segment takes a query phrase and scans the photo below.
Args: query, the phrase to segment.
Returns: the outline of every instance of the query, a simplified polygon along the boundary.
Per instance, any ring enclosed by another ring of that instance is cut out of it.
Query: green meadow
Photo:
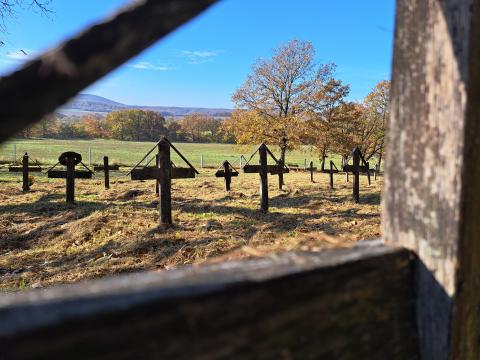
[[[155,144],[150,142],[140,142],[109,140],[85,140],[19,139],[10,141],[0,145],[0,162],[5,164],[13,162],[15,148],[17,160],[21,160],[22,153],[28,152],[32,158],[43,164],[55,164],[60,154],[66,151],[75,151],[82,155],[84,163],[89,164],[89,148],[91,153],[91,164],[103,163],[103,156],[108,156],[110,163],[128,167],[132,166],[141,160],[145,153],[149,151]],[[240,155],[244,155],[248,159],[259,145],[241,145],[206,143],[174,143],[177,149],[195,166],[200,167],[202,155],[204,167],[218,167],[225,160],[230,161],[234,166],[239,164]],[[319,166],[320,162],[316,154],[306,147],[297,150],[291,151],[287,155],[286,163],[303,166],[305,160],[314,162],[314,166]],[[181,164],[179,157],[172,151],[172,159],[175,164]],[[341,157],[335,156],[333,161],[339,166]],[[271,146],[273,153],[279,154],[278,148]],[[153,157],[149,156],[147,161]]]

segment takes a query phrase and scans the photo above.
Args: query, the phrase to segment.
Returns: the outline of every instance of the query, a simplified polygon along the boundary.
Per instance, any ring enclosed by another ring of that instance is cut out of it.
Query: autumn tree
[[[344,106],[347,97],[351,88],[333,77],[335,66],[330,64],[320,70],[308,94],[306,94],[306,100],[308,108],[307,134],[307,141],[315,147],[319,155],[322,165],[322,171],[324,169],[327,153],[335,147],[333,134],[340,125],[347,119],[345,111],[350,111],[349,107]]]
[[[334,126],[329,131],[330,141],[329,145],[332,152],[341,156],[346,163],[349,157],[356,146],[359,146],[362,150],[361,136],[364,122],[365,108],[362,103],[350,102],[343,102],[336,109]]]
[[[335,123],[329,134],[331,140],[332,148],[335,153],[341,154],[346,160],[350,154],[355,145],[359,147],[366,161],[370,160],[373,156],[378,156],[378,163],[380,166],[384,148],[385,134],[388,116],[388,110],[390,83],[387,81],[382,81],[375,86],[371,93],[367,95],[363,102],[355,103],[350,102],[339,105]]]
[[[301,112],[305,109],[305,95],[315,79],[315,67],[313,61],[315,53],[313,46],[310,42],[293,40],[274,50],[272,58],[267,60],[260,59],[254,65],[250,74],[243,85],[234,93],[232,99],[238,109],[232,116],[237,122],[238,129],[236,129],[237,139],[243,143],[264,141],[278,145],[280,149],[280,162],[285,163],[286,151],[299,145],[302,128],[301,124],[302,120]],[[279,180],[283,184],[283,179]]]
[[[94,117],[89,115],[82,118],[82,122],[85,130],[91,138],[107,138],[109,134],[107,126],[105,119],[98,117]]]
[[[149,141],[157,140],[162,135],[166,135],[167,131],[164,117],[160,114],[156,112],[133,109],[134,110],[122,110],[109,113],[106,118],[106,126],[112,138],[122,140]]]
[[[184,117],[180,122],[182,132],[186,135],[187,139],[193,142],[209,142],[213,141],[217,139],[221,123],[221,121],[202,113],[192,113]]]
[[[385,138],[387,123],[389,115],[390,89],[391,85],[390,81],[385,80],[378,83],[372,91],[367,96],[364,101],[366,112],[364,120],[364,131],[362,135],[362,143],[368,144],[363,150],[367,159],[377,154],[378,158],[378,164],[380,167],[385,147]]]

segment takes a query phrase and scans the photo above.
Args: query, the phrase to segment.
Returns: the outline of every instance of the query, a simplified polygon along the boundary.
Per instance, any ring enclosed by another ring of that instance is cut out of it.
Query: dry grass
[[[345,183],[344,176],[335,176],[336,191],[328,191],[328,175],[315,173],[316,183],[310,183],[308,173],[288,173],[284,192],[277,190],[277,177],[270,175],[270,214],[259,213],[258,174],[242,174],[233,180],[231,193],[226,194],[222,179],[213,178],[213,171],[205,171],[196,179],[178,180],[173,184],[174,227],[167,229],[157,228],[158,206],[153,181],[133,182],[121,177],[115,177],[110,190],[104,191],[101,176],[93,181],[77,180],[76,206],[67,206],[64,202],[64,180],[34,184],[30,193],[22,194],[20,183],[9,180],[0,183],[0,289],[5,291],[75,282],[82,279],[140,270],[169,269],[183,265],[225,261],[246,257],[267,256],[283,251],[294,250],[318,251],[326,248],[350,246],[360,239],[379,237],[381,179],[368,186],[365,176],[361,177],[361,204],[354,204],[350,198],[352,183]]]

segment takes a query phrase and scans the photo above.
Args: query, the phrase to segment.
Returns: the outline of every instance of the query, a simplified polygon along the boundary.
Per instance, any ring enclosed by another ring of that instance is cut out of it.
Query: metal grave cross
[[[48,178],[62,178],[66,179],[66,202],[70,204],[74,204],[75,182],[75,178],[82,179],[91,179],[93,175],[93,171],[88,168],[82,161],[82,155],[74,152],[65,152],[60,155],[58,161],[59,162],[49,169],[47,171]],[[59,164],[66,166],[66,170],[53,170]],[[75,165],[81,164],[86,170],[75,170]]]
[[[29,173],[32,172],[41,172],[42,170],[41,166],[39,164],[36,160],[32,160],[36,163],[36,165],[30,166],[29,162],[30,158],[30,157],[26,151],[22,159],[22,166],[13,165],[9,166],[9,172],[22,172],[23,174],[23,182],[22,189],[25,193],[26,192],[30,190],[29,177]]]
[[[343,167],[343,171],[347,173],[352,171],[353,175],[353,198],[356,203],[359,203],[359,177],[360,173],[366,173],[367,175],[369,184],[371,183],[370,176],[369,163],[365,161],[365,160],[359,148],[355,147],[352,152],[353,158],[353,165],[345,164]],[[360,160],[364,165],[360,167]]]
[[[225,183],[226,191],[230,191],[231,182],[231,178],[233,177],[237,177],[239,174],[237,170],[227,161],[224,161],[222,165],[223,166],[223,170],[216,170],[218,171],[214,175],[218,178],[222,177],[225,179]]]
[[[110,187],[109,172],[112,171],[118,171],[119,169],[119,165],[109,165],[109,160],[107,156],[104,156],[103,161],[104,159],[104,161],[103,165],[100,165],[94,166],[94,171],[104,171],[104,177],[105,189],[109,189]]]
[[[285,173],[289,173],[289,169],[285,165],[278,161],[272,153],[263,142],[258,149],[253,153],[243,168],[244,173],[259,173],[260,175],[261,210],[263,212],[268,212],[268,174],[279,175],[279,187],[281,190],[282,187],[283,179],[280,175],[283,175]],[[248,163],[253,157],[258,150],[259,154],[260,160],[260,165],[249,165]],[[276,163],[275,165],[267,165],[267,154],[271,156]]]
[[[159,185],[159,193],[160,199],[159,203],[160,217],[160,224],[165,225],[170,225],[173,223],[172,218],[171,195],[171,179],[195,178],[195,174],[200,174],[191,164],[175,147],[166,137],[163,137],[144,157],[129,173],[132,180],[157,180]],[[158,148],[157,167],[152,167],[137,168],[155,148]],[[187,168],[173,167],[170,154],[171,147],[189,167]]]

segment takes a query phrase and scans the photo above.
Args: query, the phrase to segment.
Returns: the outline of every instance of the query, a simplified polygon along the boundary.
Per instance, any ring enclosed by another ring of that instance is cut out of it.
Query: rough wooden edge
[[[54,111],[58,106],[62,105],[84,88],[96,81],[145,49],[213,4],[217,0],[135,0],[121,12],[102,23],[95,25],[27,64],[18,71],[0,79],[0,143],[27,126],[39,121],[43,116]]]
[[[269,342],[279,341],[293,354],[317,354],[322,358],[347,351],[353,354],[371,354],[371,360],[387,355],[392,359],[416,358],[411,265],[414,256],[407,250],[371,243],[348,250],[337,250],[320,253],[288,253],[268,258],[234,262],[208,266],[192,267],[165,272],[128,275],[41,290],[35,290],[0,296],[0,341],[3,345],[3,350],[13,358],[30,358],[21,351],[58,357],[58,349],[79,350],[82,356],[90,356],[88,348],[103,349],[110,353],[109,338],[96,337],[95,329],[100,328],[121,342],[135,341],[135,345],[128,345],[129,352],[138,351],[138,346],[145,353],[166,356],[178,355],[176,346],[194,341],[192,349],[186,348],[182,357],[206,355],[228,346],[229,355],[243,353],[252,355],[255,348],[271,349],[273,355],[279,350]],[[374,334],[368,333],[361,340],[356,332],[371,328],[386,332],[384,341],[388,346],[378,345]],[[148,329],[154,320],[159,323],[153,327],[155,336],[148,332],[136,340],[134,329]],[[207,335],[210,330],[214,336],[226,336],[225,344],[215,345]],[[267,325],[278,321],[286,321],[299,327],[296,331],[279,325]],[[119,331],[123,318],[128,324],[128,329],[134,333],[122,340],[125,329]],[[311,317],[320,319],[303,330],[301,324]],[[201,333],[196,334],[187,324],[197,322]],[[223,324],[226,314],[233,319],[231,324]],[[55,336],[55,344],[44,340],[46,336]],[[252,312],[261,324],[250,323]],[[258,335],[270,336],[261,341],[254,337],[258,329]],[[281,308],[277,312],[269,313],[270,306]],[[276,335],[287,336],[282,340],[272,340]],[[172,318],[177,319],[170,325],[164,325]],[[77,349],[86,340],[88,345]],[[320,337],[311,344],[312,337]],[[171,335],[173,344],[166,340]],[[230,332],[237,335],[227,338]],[[205,316],[210,323],[203,323]],[[167,326],[181,327],[174,330]],[[244,319],[243,312],[250,313]],[[346,350],[351,342],[352,350]]]

